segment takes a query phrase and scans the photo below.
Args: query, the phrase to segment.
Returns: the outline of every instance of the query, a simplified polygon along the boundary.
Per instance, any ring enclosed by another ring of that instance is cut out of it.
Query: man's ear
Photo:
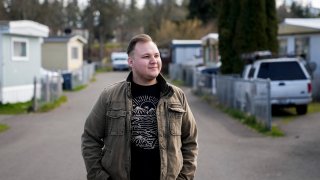
[[[133,61],[133,60],[129,55],[128,60],[128,64],[131,68],[132,67]]]

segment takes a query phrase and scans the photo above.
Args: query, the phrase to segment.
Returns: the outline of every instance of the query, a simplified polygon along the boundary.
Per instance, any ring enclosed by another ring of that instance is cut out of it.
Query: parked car
[[[112,68],[114,71],[119,70],[127,70],[129,69],[128,60],[128,56],[126,52],[115,52],[111,53]]]
[[[255,61],[251,64],[246,65],[243,73],[243,77],[245,80],[264,79],[270,79],[270,89],[271,102],[272,108],[283,107],[295,107],[297,114],[303,115],[307,113],[307,108],[308,104],[312,101],[312,90],[311,79],[309,74],[300,59],[296,58],[275,58],[273,59],[267,59],[259,60]]]

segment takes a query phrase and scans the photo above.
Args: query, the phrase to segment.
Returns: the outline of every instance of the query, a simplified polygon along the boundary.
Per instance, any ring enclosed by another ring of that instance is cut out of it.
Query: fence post
[[[62,94],[62,77],[63,79],[61,71],[58,71],[59,76],[58,77],[58,86],[57,84],[58,92],[58,98],[57,96],[58,100]]]
[[[268,130],[271,130],[272,126],[272,113],[271,98],[271,84],[270,86],[271,82],[269,78],[267,81],[267,86],[268,92],[267,96],[269,97],[267,97],[268,101],[267,100],[268,104],[268,121],[267,126]]]
[[[33,92],[32,107],[32,111],[35,112],[36,111],[38,107],[36,95],[37,93],[37,79],[38,78],[34,77],[34,88]]]
[[[46,94],[45,92],[45,100],[47,103],[50,102],[50,92],[49,79],[49,75],[46,75],[45,90]]]

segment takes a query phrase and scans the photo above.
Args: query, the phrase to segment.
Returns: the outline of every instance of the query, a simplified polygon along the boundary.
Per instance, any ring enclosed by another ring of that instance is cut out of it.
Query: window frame
[[[11,54],[12,52],[11,56],[13,61],[29,61],[29,40],[26,38],[12,38],[11,41]],[[25,56],[15,56],[15,49],[14,45],[16,42],[21,43],[25,43]]]
[[[80,48],[77,46],[72,46],[71,49],[71,60],[76,60],[74,61],[79,60],[80,56],[79,52],[80,54]],[[74,55],[74,49],[76,49],[76,57],[74,57],[75,53]]]

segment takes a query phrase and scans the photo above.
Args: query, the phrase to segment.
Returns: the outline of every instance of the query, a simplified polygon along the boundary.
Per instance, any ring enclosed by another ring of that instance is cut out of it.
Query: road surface
[[[320,118],[320,114],[313,114],[302,116],[298,119],[282,126],[287,133],[286,137],[280,138],[265,137],[242,125],[220,111],[209,106],[191,93],[190,89],[183,87],[197,122],[199,134],[199,149],[198,168],[195,180],[299,180],[303,179],[310,180],[320,180],[320,174]],[[92,83],[84,90],[77,92],[67,92],[68,102],[48,113],[35,113],[11,116],[0,116],[0,122],[8,124],[12,129],[0,134],[0,180],[86,180],[86,174],[80,148],[80,137],[82,133],[85,119],[103,88],[112,83],[121,80],[126,77],[126,73],[122,72],[101,73],[96,76],[97,81]]]

